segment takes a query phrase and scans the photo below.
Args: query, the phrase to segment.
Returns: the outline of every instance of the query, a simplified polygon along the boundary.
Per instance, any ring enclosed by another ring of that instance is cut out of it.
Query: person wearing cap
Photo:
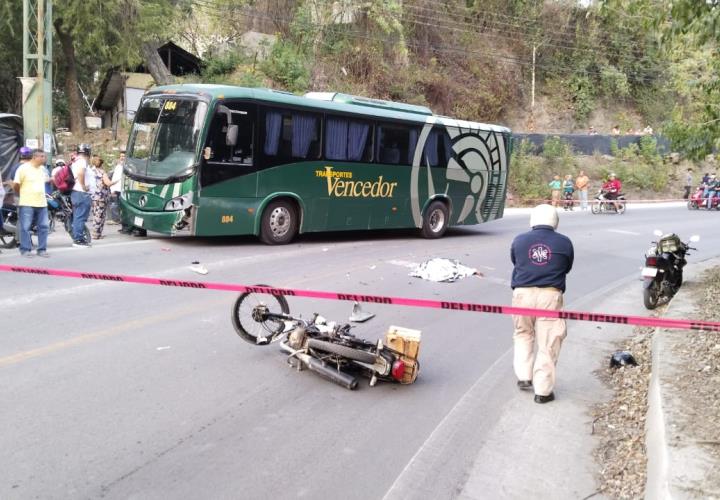
[[[35,150],[30,161],[23,164],[16,170],[13,185],[14,191],[19,194],[18,205],[18,224],[20,240],[20,254],[27,257],[32,257],[32,245],[30,233],[34,224],[37,228],[38,239],[37,256],[48,257],[47,244],[49,225],[47,201],[45,194],[46,186],[49,181],[49,176],[45,167],[46,155],[42,150]]]
[[[605,194],[605,199],[612,200],[616,210],[619,210],[619,205],[616,200],[620,193],[622,188],[622,184],[620,180],[616,176],[614,173],[610,173],[608,177],[608,181],[603,184],[602,189]]]
[[[555,207],[543,203],[532,209],[530,220],[531,230],[516,236],[512,243],[510,253],[513,268],[511,286],[513,292],[512,307],[544,309],[554,311],[562,309],[567,275],[573,267],[574,249],[570,239],[556,231],[559,220]],[[534,401],[541,404],[553,401],[557,364],[562,343],[567,333],[565,319],[513,315],[514,372],[517,378],[517,386],[522,390],[534,390]],[[537,345],[537,354],[533,353]]]

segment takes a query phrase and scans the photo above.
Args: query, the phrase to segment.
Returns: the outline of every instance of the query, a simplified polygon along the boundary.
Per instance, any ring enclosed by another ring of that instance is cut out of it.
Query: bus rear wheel
[[[423,223],[421,231],[421,235],[425,238],[434,239],[443,236],[448,227],[449,219],[449,212],[447,206],[442,201],[432,201],[428,207],[423,217]]]
[[[268,245],[287,244],[296,236],[298,229],[298,217],[296,208],[291,202],[284,200],[276,200],[268,204],[263,213],[260,231],[260,240]]]

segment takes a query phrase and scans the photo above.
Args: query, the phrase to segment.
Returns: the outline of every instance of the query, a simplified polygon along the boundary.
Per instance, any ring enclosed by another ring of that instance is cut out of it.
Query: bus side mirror
[[[226,145],[231,146],[235,146],[237,143],[239,128],[237,124],[227,125],[226,140]]]

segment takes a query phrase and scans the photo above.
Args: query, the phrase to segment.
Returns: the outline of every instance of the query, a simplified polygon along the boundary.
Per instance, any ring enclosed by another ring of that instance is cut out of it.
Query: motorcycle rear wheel
[[[241,294],[232,306],[231,315],[232,324],[237,334],[244,340],[255,345],[267,345],[281,337],[285,327],[285,322],[273,319],[268,319],[264,321],[258,321],[253,318],[253,311],[259,306],[265,306],[270,313],[279,314],[289,314],[289,306],[284,296],[270,294],[245,292]]]
[[[616,210],[618,214],[624,214],[626,210],[626,204],[624,200],[620,201],[619,199],[618,201],[618,207]]]
[[[591,213],[596,214],[597,214],[600,212],[601,208],[600,209],[601,202],[600,202],[596,200],[591,205]]]
[[[319,350],[335,354],[350,359],[366,363],[375,363],[377,356],[369,352],[338,344],[331,342],[314,339],[308,339],[308,347]]]
[[[651,285],[643,290],[643,299],[645,307],[650,310],[653,310],[657,307],[659,299],[659,291],[657,287],[657,283],[653,282]]]

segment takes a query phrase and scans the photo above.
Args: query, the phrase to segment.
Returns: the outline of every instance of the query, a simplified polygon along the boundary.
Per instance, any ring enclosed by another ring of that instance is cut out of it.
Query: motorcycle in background
[[[73,213],[69,195],[62,194],[56,190],[50,195],[46,195],[48,206],[48,226],[49,232],[54,232],[57,221],[64,227],[68,234],[72,235],[72,229]],[[19,246],[19,237],[17,234],[18,216],[17,207],[9,204],[2,207],[3,225],[6,232],[0,235],[0,241],[4,248],[14,248]],[[91,242],[91,235],[87,225],[84,229],[84,234],[86,241]],[[37,232],[35,226],[31,230],[31,235],[35,236]]]
[[[626,210],[626,201],[625,197],[622,193],[618,193],[618,196],[614,199],[607,199],[607,192],[601,189],[591,205],[591,211],[593,214],[606,213],[624,214]]]
[[[643,297],[645,307],[651,310],[670,301],[682,284],[683,278],[683,269],[687,262],[685,258],[689,254],[688,250],[697,250],[686,243],[682,242],[678,235],[671,233],[664,234],[659,229],[653,232],[660,239],[653,241],[645,256],[645,265],[641,273],[643,280]],[[690,237],[689,242],[697,242],[700,238],[697,234]]]
[[[704,196],[704,187],[700,186],[690,197],[688,201],[687,206],[689,210],[710,209],[720,210],[720,196],[714,196],[711,200],[709,208],[708,205],[708,200]]]
[[[416,380],[419,370],[418,358],[420,339],[420,331],[391,326],[384,340],[373,342],[356,337],[350,333],[351,325],[329,321],[316,313],[309,321],[289,314],[289,304],[283,295],[261,292],[242,293],[232,307],[232,323],[238,335],[244,340],[256,346],[262,346],[277,342],[286,354],[288,363],[299,370],[306,368],[331,381],[351,390],[356,389],[358,385],[357,374],[369,377],[371,387],[379,380],[409,384]]]

